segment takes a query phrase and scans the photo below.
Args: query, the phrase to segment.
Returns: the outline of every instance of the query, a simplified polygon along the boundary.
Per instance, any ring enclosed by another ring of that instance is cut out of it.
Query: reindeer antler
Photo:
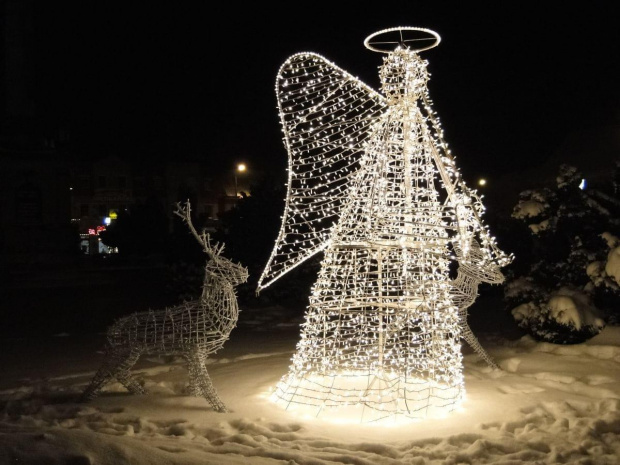
[[[224,246],[217,243],[212,245],[210,235],[203,229],[200,234],[194,227],[191,218],[191,206],[189,200],[187,200],[184,207],[180,202],[175,203],[177,207],[174,213],[182,219],[187,225],[193,235],[202,246],[204,251],[213,258],[213,257],[218,256],[222,253]]]

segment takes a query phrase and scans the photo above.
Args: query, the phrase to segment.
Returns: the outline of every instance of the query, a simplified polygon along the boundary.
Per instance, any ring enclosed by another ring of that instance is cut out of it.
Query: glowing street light
[[[478,181],[479,186],[485,186],[487,182],[486,179],[482,178]]]
[[[241,163],[237,164],[236,169],[234,172],[235,193],[235,195],[236,199],[237,198],[239,197],[238,192],[238,184],[237,173],[243,173],[245,172],[247,168],[245,164],[244,163]]]

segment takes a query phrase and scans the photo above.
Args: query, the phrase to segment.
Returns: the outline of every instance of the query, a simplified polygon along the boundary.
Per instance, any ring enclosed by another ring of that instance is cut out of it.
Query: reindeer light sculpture
[[[197,300],[186,301],[177,306],[155,311],[140,312],[121,318],[108,328],[105,361],[83,393],[81,399],[87,401],[95,398],[106,384],[115,378],[133,394],[146,394],[146,389],[130,376],[130,371],[142,354],[182,355],[188,364],[190,394],[197,397],[204,396],[217,412],[226,412],[227,408],[217,394],[206,368],[206,357],[222,348],[230,333],[237,323],[239,309],[234,287],[248,280],[248,269],[222,256],[224,244],[211,244],[210,237],[205,231],[198,233],[191,220],[191,209],[189,201],[183,207],[179,202],[174,213],[185,222],[207,256],[202,294]]]

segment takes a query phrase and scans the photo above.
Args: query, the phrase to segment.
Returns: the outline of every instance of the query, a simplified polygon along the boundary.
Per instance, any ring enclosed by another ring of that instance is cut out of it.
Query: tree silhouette
[[[117,247],[119,254],[124,257],[140,257],[162,255],[168,234],[168,218],[161,202],[153,196],[135,205],[125,211],[121,211],[118,216],[101,235],[102,242],[109,247]]]
[[[576,167],[564,164],[560,166],[554,183],[542,188],[522,191],[513,212],[512,223],[522,236],[521,244],[530,251],[526,254],[517,254],[517,260],[509,269],[507,282],[504,289],[504,300],[520,326],[537,339],[561,344],[582,342],[598,333],[604,325],[603,321],[620,301],[620,287],[604,273],[603,268],[611,247],[604,235],[618,235],[617,215],[620,204],[614,196],[612,183],[602,184],[596,188],[583,188],[581,173]]]

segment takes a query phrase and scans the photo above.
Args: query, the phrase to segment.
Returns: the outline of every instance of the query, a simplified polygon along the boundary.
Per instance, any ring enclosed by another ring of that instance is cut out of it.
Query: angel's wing
[[[299,53],[290,57],[281,67],[277,75],[276,90],[280,120],[284,132],[283,140],[289,157],[287,195],[284,214],[275,247],[258,282],[258,290],[264,289],[284,274],[326,247],[331,228],[340,211],[342,201],[347,194],[349,176],[358,168],[359,159],[371,125],[387,107],[384,97],[361,81],[318,54],[312,53]]]

